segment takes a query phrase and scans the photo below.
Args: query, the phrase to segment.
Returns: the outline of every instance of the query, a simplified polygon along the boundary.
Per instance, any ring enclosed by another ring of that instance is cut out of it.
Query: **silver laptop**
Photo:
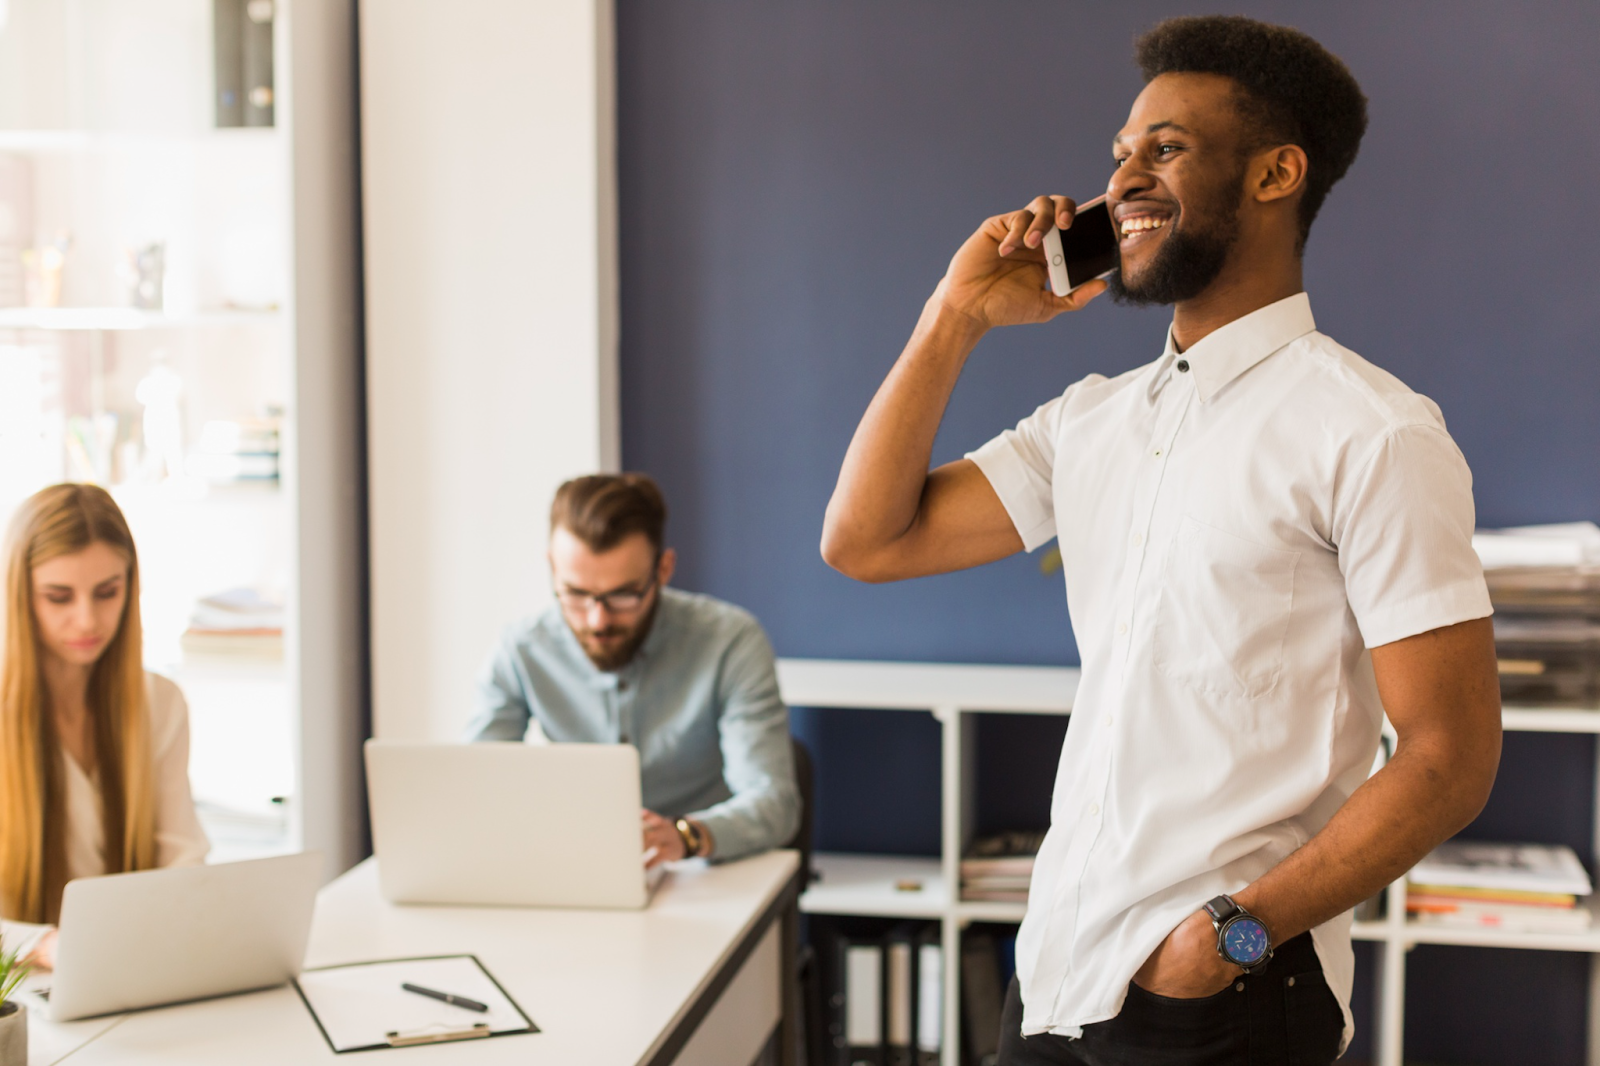
[[[643,908],[660,877],[661,867],[647,873],[642,855],[640,770],[637,750],[630,745],[489,743],[437,744],[368,740],[365,746],[373,840],[382,895],[398,903],[620,908]]]
[[[57,1022],[280,985],[300,974],[323,863],[319,851],[206,866],[174,868],[76,879],[65,886],[59,925],[56,965],[47,995],[50,1019]]]

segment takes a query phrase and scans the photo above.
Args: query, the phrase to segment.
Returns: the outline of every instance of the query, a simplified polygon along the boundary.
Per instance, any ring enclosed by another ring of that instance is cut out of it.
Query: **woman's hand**
[[[1042,246],[1043,238],[1052,226],[1069,229],[1076,210],[1075,202],[1065,196],[1039,196],[1021,210],[988,218],[954,255],[935,295],[948,307],[971,318],[983,328],[1045,322],[1063,312],[1077,310],[1106,289],[1105,280],[1092,281],[1064,297],[1056,297],[1050,289]]]
[[[42,935],[24,961],[27,965],[35,969],[46,970],[53,970],[56,959],[56,952],[58,936],[58,930],[52,928]]]

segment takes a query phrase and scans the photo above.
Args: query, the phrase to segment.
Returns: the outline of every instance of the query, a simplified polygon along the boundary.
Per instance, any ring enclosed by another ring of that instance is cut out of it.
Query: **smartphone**
[[[1063,296],[1092,280],[1106,276],[1117,268],[1119,242],[1115,225],[1103,195],[1078,207],[1071,225],[1066,231],[1053,226],[1045,235],[1041,247],[1045,254],[1052,291],[1056,296]]]

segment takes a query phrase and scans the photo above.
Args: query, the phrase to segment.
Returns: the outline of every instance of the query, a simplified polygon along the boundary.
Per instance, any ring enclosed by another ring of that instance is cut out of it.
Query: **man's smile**
[[[1147,242],[1147,238],[1164,229],[1173,217],[1170,211],[1151,204],[1135,203],[1121,205],[1115,210],[1120,247],[1124,250]]]

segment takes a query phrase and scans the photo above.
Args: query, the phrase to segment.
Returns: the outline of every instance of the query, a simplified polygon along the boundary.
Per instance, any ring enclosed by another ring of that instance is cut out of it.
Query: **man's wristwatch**
[[[1264,923],[1246,911],[1225,893],[1216,897],[1205,904],[1203,908],[1212,921],[1217,933],[1217,951],[1223,959],[1243,968],[1247,974],[1256,974],[1266,969],[1273,955],[1273,948],[1270,935]]]
[[[697,826],[685,818],[678,818],[675,823],[675,827],[683,842],[686,858],[696,857],[700,854],[704,841],[703,835]]]

